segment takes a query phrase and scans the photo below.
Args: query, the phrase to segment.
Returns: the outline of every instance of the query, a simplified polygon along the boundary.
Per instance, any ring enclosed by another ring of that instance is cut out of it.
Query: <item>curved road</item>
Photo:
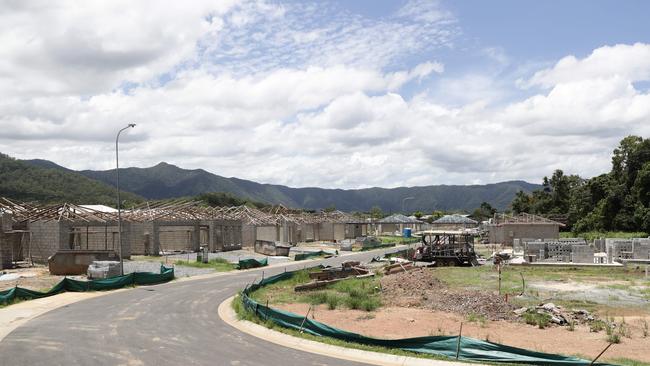
[[[313,365],[357,365],[361,364],[285,348],[243,333],[229,326],[220,319],[217,312],[219,304],[237,292],[247,284],[260,279],[262,270],[268,276],[284,271],[284,267],[277,267],[220,276],[204,279],[137,288],[75,303],[49,312],[32,320],[10,333],[0,344],[0,365],[74,365],[89,366],[112,365],[256,365],[300,366]],[[367,260],[381,253],[376,251],[310,262],[308,266],[323,264],[334,265],[346,260]],[[304,264],[287,265],[287,270],[302,268]],[[381,252],[388,252],[396,249],[392,248]]]

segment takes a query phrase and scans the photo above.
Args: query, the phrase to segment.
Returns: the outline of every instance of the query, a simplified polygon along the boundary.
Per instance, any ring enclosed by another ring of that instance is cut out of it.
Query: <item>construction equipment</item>
[[[421,246],[416,249],[413,259],[417,261],[432,262],[436,266],[479,266],[477,256],[474,250],[474,235],[463,231],[450,231],[430,230],[421,232],[422,238]]]

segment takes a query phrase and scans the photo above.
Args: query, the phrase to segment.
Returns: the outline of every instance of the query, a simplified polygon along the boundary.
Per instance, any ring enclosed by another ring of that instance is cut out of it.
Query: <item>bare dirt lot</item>
[[[624,359],[650,363],[650,336],[647,329],[650,323],[649,280],[637,268],[612,270],[571,268],[505,268],[502,274],[502,293],[498,293],[498,271],[487,266],[476,268],[423,268],[361,280],[351,280],[359,287],[375,288],[379,306],[368,309],[353,308],[341,300],[335,307],[328,303],[316,302],[314,318],[329,325],[368,336],[382,338],[403,338],[432,335],[457,335],[462,321],[463,335],[507,345],[545,352],[579,356],[588,359],[595,358],[615,335],[620,343],[614,344],[603,357],[616,363]],[[318,297],[318,291],[298,294],[293,292],[294,283],[278,283],[261,290],[260,296],[270,300],[274,307],[304,315]],[[541,326],[538,321],[529,324],[522,307],[534,317],[547,316],[545,323]],[[343,283],[319,291],[331,295]],[[554,310],[544,313],[542,304]],[[562,323],[554,323],[551,319],[562,318]]]
[[[593,359],[607,346],[605,331],[595,333],[590,331],[588,326],[576,326],[574,331],[570,331],[565,327],[551,327],[542,329],[523,323],[516,323],[505,321],[468,322],[467,317],[446,312],[416,308],[394,307],[385,307],[373,312],[344,309],[328,310],[326,305],[321,305],[316,308],[314,318],[319,321],[346,330],[373,337],[386,338],[402,338],[433,335],[457,335],[462,321],[463,323],[463,335],[498,343],[545,352],[580,356]],[[616,344],[609,349],[604,358],[606,360],[624,357],[650,363],[650,338],[642,338],[642,318],[630,318],[626,320],[631,332],[631,338],[623,338],[620,344]],[[306,314],[309,304],[280,304],[278,308],[300,314]],[[645,320],[650,322],[650,316]]]

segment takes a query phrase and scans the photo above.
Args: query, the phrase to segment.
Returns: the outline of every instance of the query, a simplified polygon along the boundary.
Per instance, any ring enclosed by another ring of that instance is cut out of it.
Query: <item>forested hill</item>
[[[522,192],[518,193],[512,203],[512,211],[539,214],[551,217],[562,217],[574,232],[599,231],[642,231],[650,234],[650,140],[637,136],[627,136],[612,153],[612,168],[610,172],[588,179],[583,179],[576,175],[565,175],[562,170],[556,170],[550,178],[544,176],[542,188],[531,193]]]
[[[67,202],[79,204],[103,204],[115,207],[116,203],[115,188],[107,184],[86,177],[76,172],[62,168],[50,162],[44,161],[43,166],[39,166],[15,159],[0,153],[0,196],[11,198],[21,201],[37,201],[45,203],[56,203]],[[141,202],[143,199],[134,194],[125,192],[122,198],[128,203]]]
[[[120,169],[120,180],[121,188],[149,199],[160,199],[193,196],[208,192],[225,192],[244,199],[271,204],[282,204],[289,207],[316,209],[331,207],[347,211],[368,211],[374,206],[378,206],[387,213],[401,211],[403,199],[409,197],[415,198],[404,201],[405,210],[411,212],[417,210],[428,212],[434,210],[471,212],[483,202],[488,202],[494,207],[501,210],[508,206],[518,191],[529,192],[542,186],[519,181],[514,181],[483,185],[443,185],[416,187],[384,188],[374,188],[351,190],[315,188],[293,188],[281,185],[263,184],[236,178],[227,178],[213,174],[201,169],[188,170],[166,163],[162,163],[148,168],[130,168]],[[112,185],[116,178],[114,170],[100,171],[86,170],[78,172],[87,177]],[[42,160],[28,161],[39,166],[56,167],[66,169],[51,162]]]

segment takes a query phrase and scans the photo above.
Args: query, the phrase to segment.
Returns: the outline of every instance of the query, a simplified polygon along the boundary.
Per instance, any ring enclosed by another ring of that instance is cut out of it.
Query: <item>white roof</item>
[[[101,212],[110,213],[117,212],[117,209],[104,205],[80,205],[80,207],[86,208],[92,210]]]

